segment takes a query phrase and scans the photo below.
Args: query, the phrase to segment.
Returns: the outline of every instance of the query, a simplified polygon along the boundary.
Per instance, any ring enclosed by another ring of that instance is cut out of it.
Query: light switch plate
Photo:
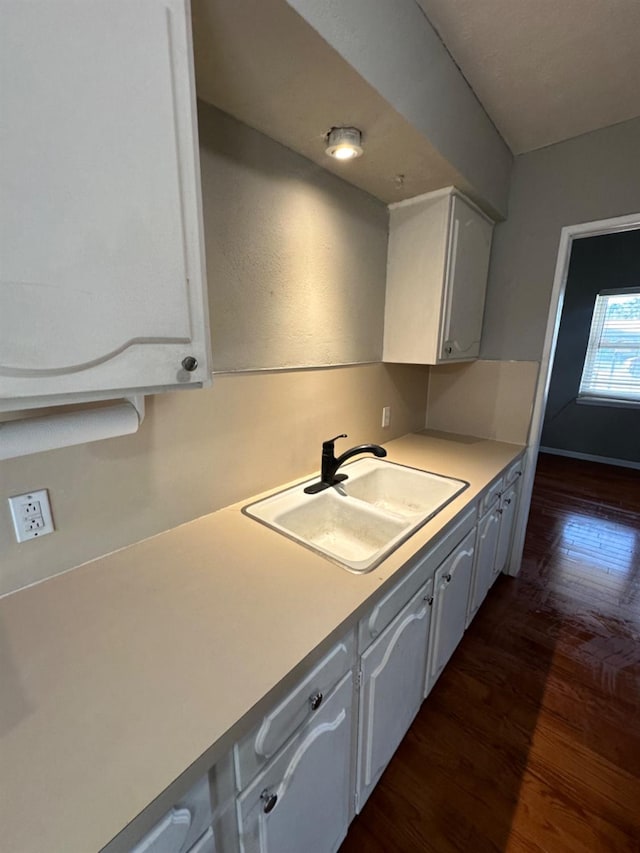
[[[43,489],[8,498],[11,511],[16,538],[19,543],[43,536],[54,531],[54,527],[47,490]]]

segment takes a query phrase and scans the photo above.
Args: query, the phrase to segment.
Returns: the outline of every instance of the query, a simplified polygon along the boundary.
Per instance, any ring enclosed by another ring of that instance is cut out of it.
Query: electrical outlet
[[[381,426],[384,428],[389,427],[390,424],[391,410],[390,406],[384,406],[382,412],[382,419]]]
[[[42,512],[41,503],[38,501],[30,501],[23,505],[24,517],[38,516],[42,516]]]
[[[54,527],[47,490],[44,489],[8,498],[10,506],[17,542],[22,542],[42,536],[54,531]]]

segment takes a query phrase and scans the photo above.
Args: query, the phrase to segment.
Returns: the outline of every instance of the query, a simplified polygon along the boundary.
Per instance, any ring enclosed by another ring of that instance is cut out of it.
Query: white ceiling
[[[522,153],[635,117],[640,116],[640,0],[417,0],[498,129],[514,153]]]

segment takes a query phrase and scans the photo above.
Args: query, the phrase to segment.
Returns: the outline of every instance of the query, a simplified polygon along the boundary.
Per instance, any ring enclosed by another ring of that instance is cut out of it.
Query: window
[[[605,401],[640,404],[640,287],[631,289],[603,291],[597,296],[592,319],[588,345],[579,391],[578,399],[587,402]]]

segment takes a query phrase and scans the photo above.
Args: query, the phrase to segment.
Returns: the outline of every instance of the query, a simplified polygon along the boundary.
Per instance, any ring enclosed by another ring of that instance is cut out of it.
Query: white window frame
[[[613,348],[600,346],[607,310],[606,298],[617,296],[640,295],[640,287],[603,290],[597,294],[590,329],[588,346],[583,366],[577,402],[583,404],[628,407],[640,407],[640,389],[626,389],[613,381],[610,387],[604,387],[602,380],[596,379],[596,367],[597,359],[602,350]],[[629,345],[630,357],[633,357],[640,347],[640,315],[637,319],[638,325],[638,346]],[[625,348],[627,345],[623,344],[615,349]]]

